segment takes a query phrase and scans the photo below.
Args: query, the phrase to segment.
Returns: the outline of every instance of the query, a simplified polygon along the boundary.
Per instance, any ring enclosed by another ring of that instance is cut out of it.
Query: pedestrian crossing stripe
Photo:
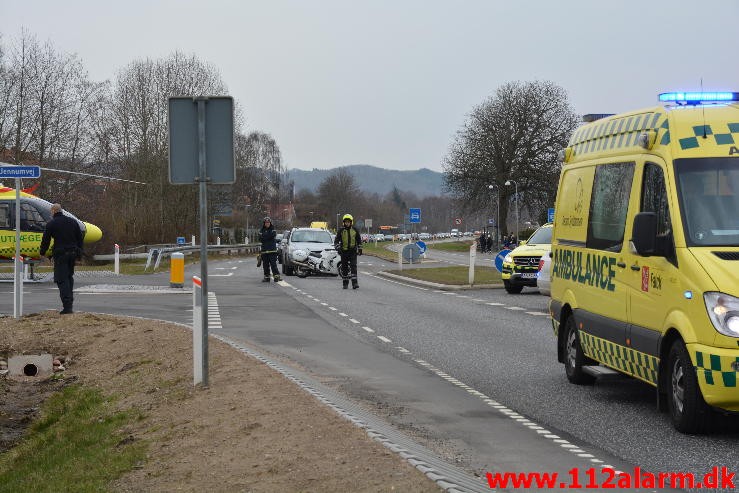
[[[615,343],[580,330],[579,335],[583,352],[586,356],[612,368],[632,376],[652,385],[656,386],[659,366],[659,358]]]

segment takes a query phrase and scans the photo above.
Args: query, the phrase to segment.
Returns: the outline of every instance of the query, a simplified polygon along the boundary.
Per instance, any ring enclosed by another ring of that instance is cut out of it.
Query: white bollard
[[[221,244],[221,240],[220,236],[216,238],[218,239],[217,240],[216,245],[220,246]]]
[[[468,278],[470,286],[474,285],[475,266],[476,252],[476,246],[474,242],[470,245],[469,262],[469,274]]]
[[[402,247],[398,252],[398,258],[399,270],[403,271],[402,270],[403,265],[402,258]]]
[[[114,246],[114,271],[116,275],[120,275],[120,246],[116,243]]]
[[[196,236],[194,235],[192,235],[191,240],[191,244],[192,246],[196,246]]]
[[[193,276],[192,280],[193,282],[193,385],[203,384],[203,368],[204,354],[202,340],[203,333],[202,320],[202,311],[201,298],[202,284],[199,277]]]

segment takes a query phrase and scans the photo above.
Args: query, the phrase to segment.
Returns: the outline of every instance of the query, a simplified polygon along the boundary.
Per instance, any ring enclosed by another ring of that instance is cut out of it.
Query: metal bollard
[[[120,275],[120,247],[117,243],[114,246],[114,272],[116,275]]]
[[[180,252],[173,252],[170,257],[170,287],[175,288],[184,288],[184,254]]]

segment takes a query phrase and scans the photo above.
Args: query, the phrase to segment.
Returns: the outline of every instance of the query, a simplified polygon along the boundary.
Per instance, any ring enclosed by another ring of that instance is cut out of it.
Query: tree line
[[[146,183],[142,185],[90,177],[80,174],[64,174],[44,171],[35,194],[77,213],[85,220],[100,226],[104,232],[103,249],[109,249],[111,244],[133,245],[145,243],[170,242],[177,236],[197,231],[197,187],[169,185],[168,177],[167,97],[173,96],[225,95],[228,89],[217,68],[193,55],[175,52],[163,58],[134,60],[118,70],[112,80],[93,81],[78,56],[60,51],[50,41],[42,42],[35,36],[24,31],[16,40],[0,39],[0,161],[16,164],[38,164],[47,168],[112,177]],[[280,183],[284,170],[279,145],[269,134],[257,130],[246,132],[244,110],[236,101],[235,142],[236,184],[225,187],[213,187],[212,203],[229,203],[235,208],[251,202],[262,204],[282,201],[286,188]]]

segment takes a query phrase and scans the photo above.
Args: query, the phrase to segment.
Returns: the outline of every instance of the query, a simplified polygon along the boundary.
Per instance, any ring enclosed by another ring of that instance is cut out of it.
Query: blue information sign
[[[511,250],[505,249],[504,249],[497,254],[493,261],[496,268],[499,272],[502,272],[502,269],[503,261],[506,255],[511,252]]]
[[[422,254],[424,254],[427,248],[425,242],[419,240],[419,241],[416,242],[416,245],[419,247],[421,255]]]
[[[179,245],[184,245],[186,241],[185,237],[177,237],[176,243]]]
[[[554,222],[555,210],[555,208],[548,208],[548,211],[547,222],[551,223]]]
[[[420,223],[421,221],[421,209],[419,208],[410,208],[409,211],[409,222],[412,223]]]
[[[39,178],[41,173],[40,172],[40,166],[0,166],[0,178]]]

